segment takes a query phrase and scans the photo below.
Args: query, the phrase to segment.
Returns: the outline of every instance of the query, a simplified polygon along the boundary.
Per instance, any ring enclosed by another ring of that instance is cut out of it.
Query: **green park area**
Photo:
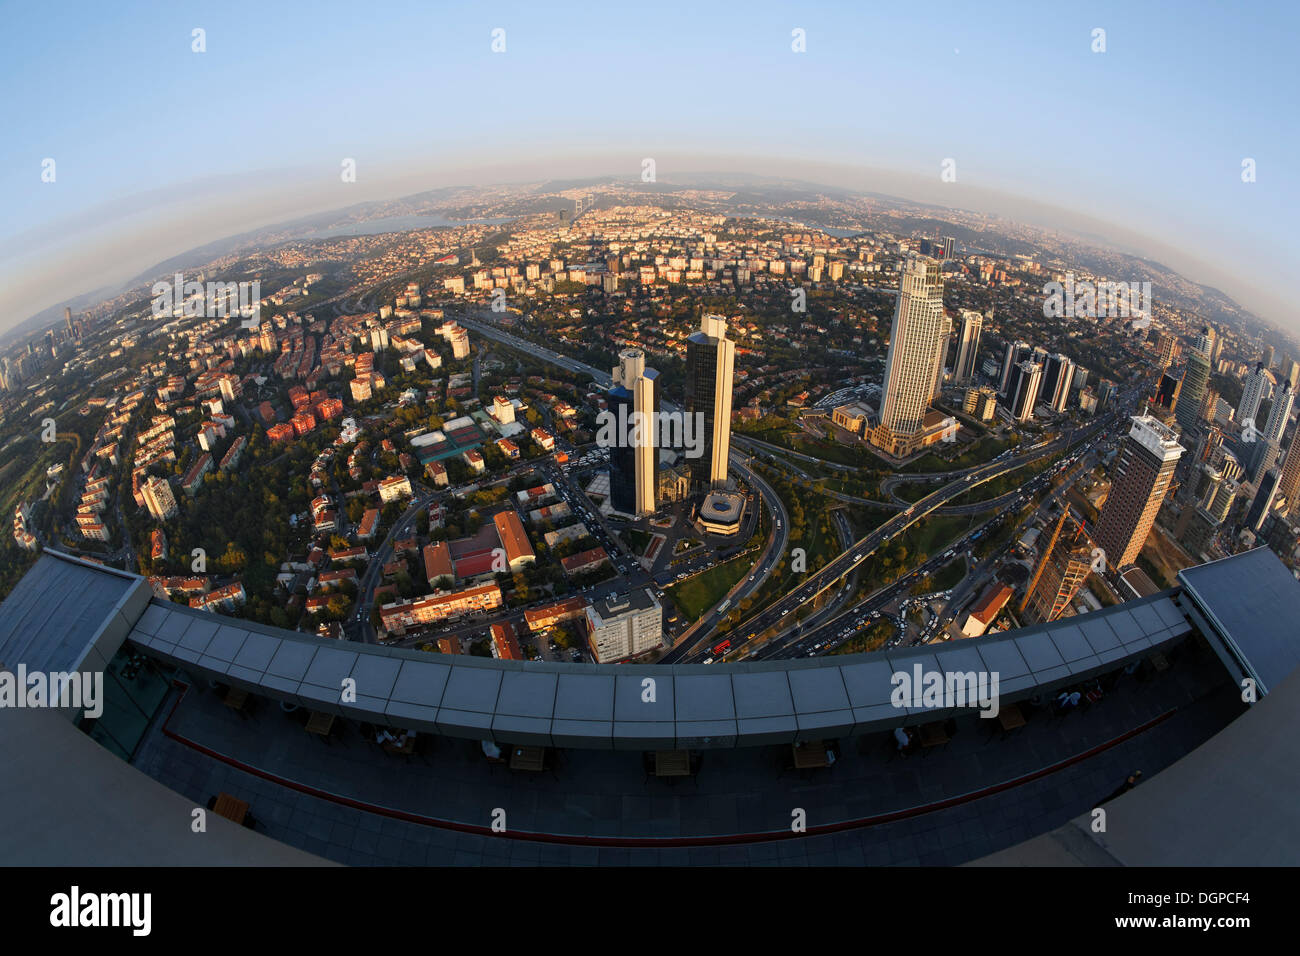
[[[753,559],[749,554],[709,569],[683,581],[672,585],[667,590],[667,594],[677,606],[686,620],[696,620],[723,599],[724,595],[743,577],[749,572]]]

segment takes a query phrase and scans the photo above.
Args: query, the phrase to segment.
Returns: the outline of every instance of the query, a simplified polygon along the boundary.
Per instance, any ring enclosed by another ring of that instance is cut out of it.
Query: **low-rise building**
[[[983,635],[1014,594],[1009,586],[999,583],[993,583],[981,596],[972,607],[962,627],[963,637],[977,637]]]
[[[500,587],[493,582],[453,592],[427,595],[413,600],[384,605],[380,609],[381,622],[385,630],[400,635],[413,628],[477,612],[487,611],[502,606],[503,596]]]
[[[623,594],[610,594],[592,603],[586,610],[588,642],[597,663],[612,663],[645,653],[662,643],[662,608],[650,590],[642,588]]]

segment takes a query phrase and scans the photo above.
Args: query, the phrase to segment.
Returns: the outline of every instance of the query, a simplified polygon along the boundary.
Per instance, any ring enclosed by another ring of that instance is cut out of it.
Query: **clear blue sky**
[[[363,174],[386,164],[490,160],[526,165],[531,157],[627,150],[631,175],[642,157],[669,149],[855,164],[935,177],[943,157],[956,159],[959,180],[1105,218],[1218,264],[1223,274],[1188,276],[1218,285],[1272,321],[1296,320],[1274,283],[1295,272],[1299,143],[1296,5],[1215,3],[617,4],[251,3],[236,3],[4,4],[0,11],[0,286],[18,290],[0,301],[0,327],[90,286],[86,258],[71,273],[61,256],[93,226],[147,225],[154,198],[192,191],[235,205],[277,170],[326,183],[337,181],[340,157],[355,157]],[[214,238],[197,221],[170,254]],[[1241,183],[1242,157],[1257,159],[1258,183]],[[791,53],[791,29],[807,30],[807,54]],[[506,54],[490,53],[492,28],[506,28]],[[192,28],[206,29],[207,53],[190,52]],[[40,182],[41,160],[57,160],[57,183]],[[1106,29],[1107,53],[1090,51],[1092,28]]]

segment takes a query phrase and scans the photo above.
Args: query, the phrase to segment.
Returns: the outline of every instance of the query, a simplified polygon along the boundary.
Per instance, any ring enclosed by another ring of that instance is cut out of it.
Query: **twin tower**
[[[620,439],[610,445],[610,497],[614,510],[639,517],[654,513],[657,506],[658,473],[661,453],[677,454],[679,448],[687,460],[693,494],[726,485],[730,445],[730,429],[736,346],[726,335],[726,318],[716,315],[704,315],[699,330],[687,339],[686,358],[685,411],[661,409],[660,373],[646,366],[646,354],[639,348],[628,348],[619,354],[620,364],[612,370],[612,385],[608,397],[608,411],[620,421],[646,422],[644,427],[620,431]]]

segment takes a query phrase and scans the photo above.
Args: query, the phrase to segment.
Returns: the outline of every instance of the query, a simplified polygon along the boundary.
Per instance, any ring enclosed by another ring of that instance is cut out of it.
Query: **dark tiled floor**
[[[802,808],[811,828],[911,809],[993,787],[1086,752],[1172,710],[1173,716],[1125,741],[1036,780],[903,819],[836,832],[744,844],[671,847],[585,846],[464,832],[351,807],[251,774],[165,735],[155,723],[135,757],[137,767],[201,805],[222,790],[249,801],[262,833],[341,863],[364,865],[911,865],[963,863],[1051,829],[1094,806],[1137,767],[1149,776],[1203,742],[1245,708],[1213,659],[1188,652],[1169,671],[1144,684],[1128,678],[1093,709],[1057,720],[1040,713],[1023,730],[1005,739],[989,734],[989,722],[966,717],[949,746],[930,755],[897,758],[887,735],[840,741],[841,757],[832,769],[805,775],[785,768],[789,747],[705,752],[700,777],[671,784],[644,776],[639,752],[561,751],[555,772],[525,776],[485,762],[476,742],[440,738],[423,757],[409,762],[384,753],[347,725],[326,745],[268,700],[246,721],[227,709],[207,686],[192,686],[166,724],[171,732],[233,760],[339,797],[428,818],[486,827],[499,807],[510,831],[588,837],[691,837],[788,832],[793,808]]]

